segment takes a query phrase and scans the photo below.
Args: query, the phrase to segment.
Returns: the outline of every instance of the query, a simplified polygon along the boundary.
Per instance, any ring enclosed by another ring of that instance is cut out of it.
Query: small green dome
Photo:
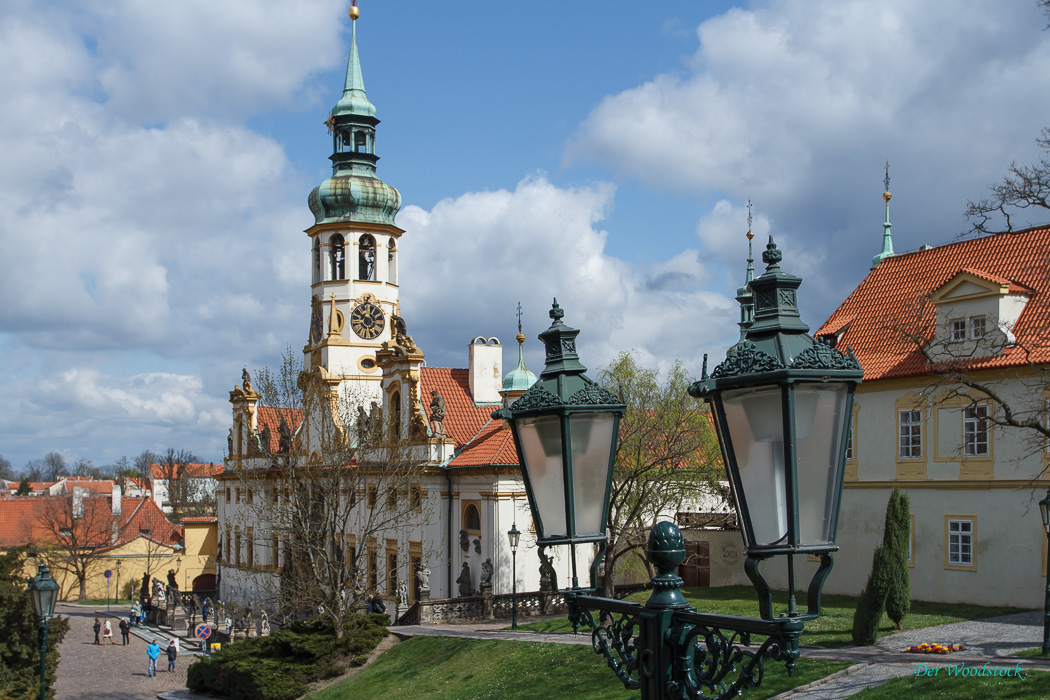
[[[505,375],[501,393],[516,392],[523,392],[530,388],[537,380],[537,376],[526,368],[523,356],[523,345],[524,337],[520,332],[518,336],[519,350],[519,363],[513,370]]]

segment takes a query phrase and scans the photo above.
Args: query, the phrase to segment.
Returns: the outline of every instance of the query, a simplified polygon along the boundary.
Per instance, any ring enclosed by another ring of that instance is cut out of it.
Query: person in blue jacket
[[[147,648],[147,653],[149,661],[148,666],[148,677],[156,677],[157,669],[157,660],[161,652],[161,648],[155,638]]]

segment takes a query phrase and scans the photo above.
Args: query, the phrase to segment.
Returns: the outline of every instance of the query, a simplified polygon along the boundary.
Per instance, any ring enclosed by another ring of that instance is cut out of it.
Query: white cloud
[[[401,295],[409,330],[425,351],[432,348],[427,338],[441,341],[427,360],[441,366],[466,366],[466,347],[472,337],[496,335],[509,347],[515,330],[515,304],[522,302],[530,368],[542,369],[536,335],[550,324],[547,315],[553,296],[566,311],[565,322],[580,329],[580,357],[590,369],[607,363],[621,350],[636,349],[646,363],[665,367],[677,357],[696,373],[705,347],[725,347],[723,341],[734,333],[735,309],[733,301],[707,290],[710,276],[695,250],[686,251],[669,261],[643,268],[610,256],[604,251],[606,234],[597,227],[612,202],[613,188],[606,183],[584,188],[557,188],[541,175],[522,180],[513,191],[471,193],[439,203],[430,211],[407,206],[397,219],[407,231],[401,245],[403,279],[413,280]],[[506,352],[505,362],[512,362],[512,348]]]

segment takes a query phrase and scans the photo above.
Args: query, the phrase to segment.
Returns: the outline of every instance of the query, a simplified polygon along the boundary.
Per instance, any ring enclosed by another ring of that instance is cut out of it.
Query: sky
[[[965,203],[983,197],[1011,163],[1038,160],[1037,136],[1050,122],[1050,33],[1035,0],[698,2],[686,0],[533,4],[359,0],[358,43],[367,95],[378,111],[379,177],[401,191],[400,290],[403,315],[429,366],[465,367],[471,338],[497,336],[505,346],[504,372],[515,365],[516,303],[522,303],[527,365],[538,373],[543,363],[539,340],[553,296],[577,329],[582,362],[593,370],[630,350],[647,366],[666,368],[678,359],[696,376],[706,352],[715,364],[737,338],[735,290],[744,281],[748,201],[752,203],[757,259],[770,234],[784,253],[783,269],[804,278],[799,297],[803,318],[814,330],[864,277],[882,244],[884,162],[890,161],[892,234],[897,253],[950,242],[966,232]],[[279,367],[283,352],[300,353],[307,338],[310,307],[307,194],[330,174],[331,142],[323,122],[341,93],[350,39],[347,0],[224,0],[43,2],[6,0],[0,10],[0,451],[16,468],[51,451],[105,465],[146,450],[189,449],[205,460],[222,460],[231,413],[227,395],[246,368]]]

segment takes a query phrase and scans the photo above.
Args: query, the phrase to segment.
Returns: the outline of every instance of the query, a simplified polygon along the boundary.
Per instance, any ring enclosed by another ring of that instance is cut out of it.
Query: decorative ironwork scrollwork
[[[861,370],[860,365],[851,348],[847,348],[847,353],[833,347],[819,338],[813,345],[800,353],[791,364],[792,369],[825,369],[848,370]]]
[[[604,656],[608,665],[627,689],[640,689],[640,666],[637,629],[639,620],[637,615],[620,614],[615,616],[602,612],[597,622],[589,610],[571,603],[569,617],[575,633],[580,627],[591,630],[592,647],[596,654]]]
[[[783,369],[784,365],[780,360],[758,349],[754,343],[746,341],[737,345],[733,353],[717,366],[711,374],[711,378],[729,377],[734,375],[770,371]]]
[[[536,384],[523,394],[515,403],[515,411],[528,410],[561,405],[561,402],[556,395],[548,391],[541,386]]]
[[[592,383],[588,383],[585,387],[575,392],[568,400],[568,405],[616,405],[622,403],[613,393],[598,384]]]

